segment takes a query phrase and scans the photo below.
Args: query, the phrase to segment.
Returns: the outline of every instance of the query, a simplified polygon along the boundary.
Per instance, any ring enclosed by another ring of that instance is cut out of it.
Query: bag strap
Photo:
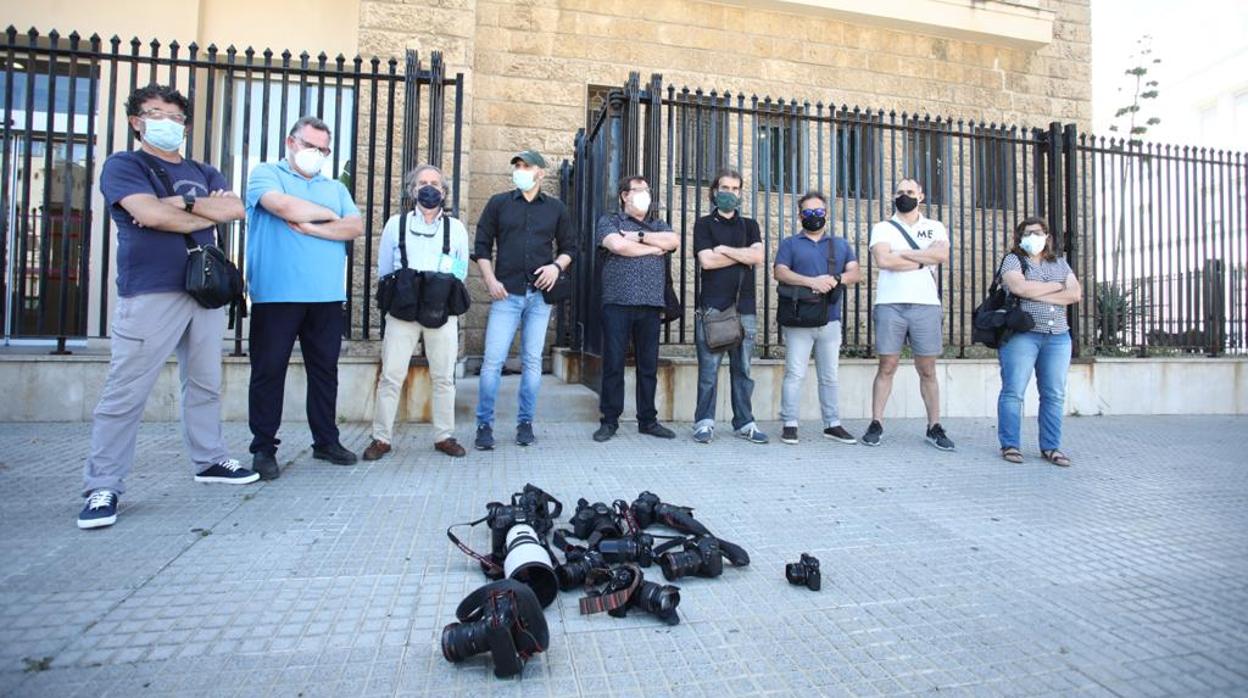
[[[449,256],[450,248],[450,231],[449,218],[443,211],[442,215],[443,223],[443,235],[442,254]]]
[[[913,238],[909,235],[904,226],[891,218],[887,221],[894,226],[901,234],[913,250],[920,250],[920,248]]]
[[[408,259],[406,251],[406,228],[407,212],[403,211],[400,215],[399,226],[399,248],[401,265],[403,269],[408,269]]]

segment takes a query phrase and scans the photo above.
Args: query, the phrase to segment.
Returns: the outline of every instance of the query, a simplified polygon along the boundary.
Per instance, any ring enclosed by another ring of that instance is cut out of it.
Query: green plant
[[[1127,344],[1126,331],[1142,314],[1144,306],[1136,296],[1138,288],[1135,284],[1123,285],[1110,281],[1102,281],[1095,284],[1094,315],[1098,353],[1114,354],[1124,351],[1120,348]]]

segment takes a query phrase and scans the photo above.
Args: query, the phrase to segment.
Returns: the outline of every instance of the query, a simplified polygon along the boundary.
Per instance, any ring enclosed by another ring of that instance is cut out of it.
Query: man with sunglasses
[[[926,441],[940,450],[952,451],[955,447],[939,422],[939,388],[935,371],[936,360],[943,350],[941,301],[936,281],[936,268],[949,259],[949,239],[945,226],[939,221],[925,217],[918,208],[925,198],[922,187],[916,180],[907,178],[899,181],[894,200],[896,213],[891,219],[876,223],[872,228],[869,245],[874,263],[879,269],[878,288],[874,299],[875,339],[879,363],[873,384],[872,421],[862,440],[866,446],[879,446],[883,432],[882,421],[902,349],[907,342],[911,347],[927,417]]]
[[[818,395],[825,438],[852,445],[857,441],[842,425],[839,418],[838,378],[839,354],[842,339],[841,302],[844,287],[859,282],[861,275],[854,248],[842,237],[831,235],[828,229],[826,199],[820,191],[808,191],[798,202],[802,231],[782,240],[777,251],[774,270],[778,283],[808,288],[816,294],[828,294],[827,323],[821,326],[811,327],[782,326],[786,347],[785,373],[782,386],[780,416],[783,421],[781,441],[789,445],[797,444],[802,382],[813,350],[818,381]]]
[[[307,375],[307,420],[313,436],[313,457],[341,465],[355,464],[357,456],[340,443],[336,421],[337,367],[343,331],[347,250],[351,241],[363,234],[363,221],[346,188],[340,182],[321,173],[331,152],[330,128],[317,117],[305,116],[295,122],[285,142],[286,158],[276,163],[260,164],[250,173],[246,198],[248,229],[245,269],[251,298],[249,349],[251,372],[249,395],[249,424],[252,434],[253,469],[266,481],[280,476],[276,457],[286,375],[294,343],[298,339]]]

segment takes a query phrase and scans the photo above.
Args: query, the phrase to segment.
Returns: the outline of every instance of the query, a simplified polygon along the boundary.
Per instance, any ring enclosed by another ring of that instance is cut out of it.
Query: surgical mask
[[[897,211],[901,213],[908,213],[914,210],[918,204],[918,199],[902,193],[895,198],[894,203]]]
[[[319,174],[325,161],[325,155],[315,148],[305,148],[295,153],[293,157],[294,165],[303,173],[309,175],[314,175]]]
[[[518,169],[514,169],[512,175],[513,184],[521,191],[526,192],[532,189],[536,180],[536,176],[534,172],[530,170]]]
[[[714,202],[717,209],[722,212],[726,213],[737,209],[740,204],[740,197],[730,192],[720,191],[715,193],[714,198]]]
[[[632,206],[635,211],[639,211],[643,213],[649,213],[651,202],[651,193],[643,191],[633,193],[631,198]]]
[[[444,198],[443,193],[439,187],[432,185],[425,185],[418,189],[416,198],[419,205],[426,209],[434,209],[438,208],[442,205]]]
[[[173,152],[179,149],[183,141],[185,133],[185,126],[170,119],[144,119],[145,129],[142,140],[157,149],[168,152]]]
[[[1030,255],[1039,255],[1044,249],[1047,242],[1047,235],[1028,235],[1020,240],[1020,247]]]
[[[807,231],[812,232],[816,232],[822,229],[826,223],[826,218],[822,216],[805,216],[801,218],[801,226]]]

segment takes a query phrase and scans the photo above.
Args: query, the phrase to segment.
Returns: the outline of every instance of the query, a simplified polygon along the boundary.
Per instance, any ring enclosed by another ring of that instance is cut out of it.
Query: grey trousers
[[[809,363],[813,348],[818,384],[818,395],[824,427],[840,426],[838,402],[838,380],[839,352],[841,344],[841,321],[832,321],[821,327],[783,327],[786,350],[785,372],[782,388],[780,416],[785,426],[798,426],[802,382]]]
[[[220,395],[224,309],[205,309],[184,292],[162,292],[119,298],[113,317],[110,366],[103,391],[94,412],[89,455],[84,466],[83,497],[98,488],[124,493],[124,480],[133,466],[138,429],[148,397],[170,353],[176,353],[180,374],[183,441],[196,473],[229,458],[222,434]]]

